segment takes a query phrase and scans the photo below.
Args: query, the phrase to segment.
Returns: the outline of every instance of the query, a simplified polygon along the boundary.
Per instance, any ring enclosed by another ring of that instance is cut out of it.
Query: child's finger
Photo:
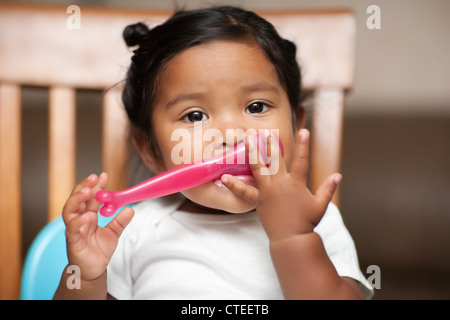
[[[270,180],[270,174],[269,170],[266,166],[259,151],[257,145],[255,136],[247,136],[245,142],[246,146],[246,150],[249,161],[249,165],[256,182],[258,186],[259,185],[268,183]]]
[[[249,202],[253,204],[256,204],[258,198],[259,192],[256,188],[252,187],[237,179],[231,175],[227,174],[223,174],[221,178],[221,182],[228,188],[233,192]]]
[[[104,230],[109,231],[118,239],[126,227],[131,221],[134,215],[134,211],[131,207],[126,207],[112,220],[104,227]]]
[[[286,168],[283,160],[281,155],[278,137],[277,137],[272,131],[268,137],[268,141],[266,149],[267,153],[268,160],[271,162],[268,168],[268,173],[271,175],[275,175],[278,173],[282,174],[286,172]]]
[[[89,230],[97,227],[97,221],[95,213],[90,212],[85,214],[77,215],[66,224],[66,238],[69,243],[73,245],[80,240],[80,238],[87,235]]]
[[[324,211],[330,202],[336,190],[342,179],[342,175],[338,174],[334,174],[330,176],[329,176],[319,187],[316,192],[315,196],[319,203],[322,207]]]
[[[98,178],[96,174],[92,174],[87,177],[88,178],[83,179],[80,183],[75,186],[72,192],[72,194],[74,194],[78,192],[82,189],[86,187],[93,188],[98,182]]]
[[[99,179],[97,185],[99,188],[103,189],[106,185],[108,181],[108,176],[106,172],[102,172],[99,177]]]
[[[62,215],[63,219],[66,224],[73,218],[81,212],[83,212],[86,208],[86,203],[92,196],[92,189],[88,187],[85,187],[78,192],[72,194],[69,198],[64,206],[62,211]]]
[[[292,174],[302,181],[306,183],[307,179],[309,163],[309,143],[310,135],[308,129],[300,129],[297,136],[294,157],[292,163],[291,170],[291,174]]]
[[[95,198],[95,195],[98,191],[103,190],[106,185],[108,180],[108,175],[104,172],[102,173],[101,173],[98,179],[97,185],[93,188],[93,193],[94,197],[88,200],[87,205],[87,210],[90,211],[94,212],[98,212],[99,208],[100,208],[100,204]]]
[[[68,245],[73,245],[79,241],[81,237],[81,234],[80,229],[82,225],[81,220],[82,222],[81,216],[77,216],[79,217],[74,218],[68,223],[66,223],[66,227],[65,232],[66,240]]]

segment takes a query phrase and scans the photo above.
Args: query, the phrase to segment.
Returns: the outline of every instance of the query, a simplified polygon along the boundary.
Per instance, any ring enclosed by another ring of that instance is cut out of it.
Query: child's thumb
[[[105,227],[112,231],[115,235],[116,235],[118,239],[126,227],[131,221],[134,215],[134,211],[131,207],[127,207],[124,209],[111,221]]]
[[[320,186],[317,190],[315,196],[316,198],[319,202],[321,204],[326,208],[331,200],[336,190],[342,179],[342,175],[340,174],[333,174],[327,178]]]

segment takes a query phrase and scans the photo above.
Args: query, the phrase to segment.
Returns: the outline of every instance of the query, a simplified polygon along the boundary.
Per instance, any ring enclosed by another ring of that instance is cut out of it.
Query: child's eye
[[[269,108],[270,107],[266,104],[262,102],[253,102],[247,107],[245,111],[247,114],[251,114],[260,113],[267,111]]]
[[[202,112],[198,111],[194,111],[188,114],[183,117],[183,120],[189,122],[193,122],[204,121],[208,119],[208,116]]]

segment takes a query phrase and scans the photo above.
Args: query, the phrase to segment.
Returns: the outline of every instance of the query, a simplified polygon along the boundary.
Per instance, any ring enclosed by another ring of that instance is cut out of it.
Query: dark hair
[[[146,139],[153,156],[159,156],[159,149],[154,138],[151,122],[152,107],[157,95],[158,85],[158,79],[164,67],[170,59],[184,50],[196,45],[216,40],[226,40],[256,43],[275,67],[280,81],[287,93],[292,110],[294,124],[296,111],[300,107],[301,85],[300,70],[296,60],[296,46],[291,42],[280,37],[273,25],[253,12],[230,6],[223,6],[211,8],[177,12],[164,23],[150,30],[145,24],[139,23],[127,26],[122,34],[128,46],[137,46],[128,72],[122,97],[124,105],[132,126],[133,134],[137,134],[142,138]]]

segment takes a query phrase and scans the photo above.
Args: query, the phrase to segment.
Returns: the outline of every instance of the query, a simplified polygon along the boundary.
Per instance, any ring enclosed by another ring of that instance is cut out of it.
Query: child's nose
[[[249,132],[253,131],[257,128],[250,128],[247,121],[240,115],[224,115],[216,125],[216,128],[220,130],[223,138],[223,146],[233,147],[240,142],[244,140],[246,135],[249,135]]]

